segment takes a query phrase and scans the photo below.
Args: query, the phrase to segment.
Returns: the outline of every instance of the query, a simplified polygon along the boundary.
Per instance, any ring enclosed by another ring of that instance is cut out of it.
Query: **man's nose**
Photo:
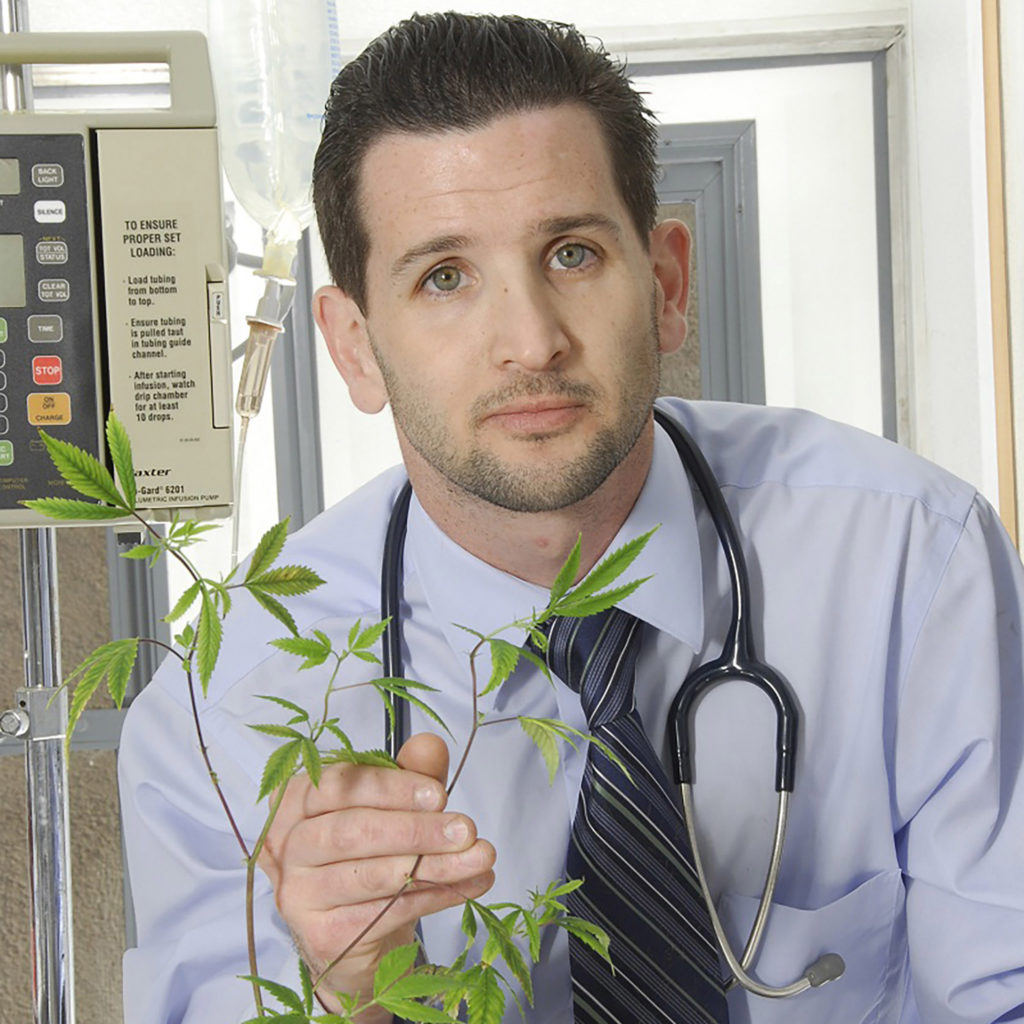
[[[491,313],[493,320],[490,326],[492,340],[492,353],[495,363],[506,368],[519,368],[532,371],[550,370],[563,361],[571,346],[562,312],[549,288],[543,281],[524,279],[513,282],[505,281],[497,288]]]

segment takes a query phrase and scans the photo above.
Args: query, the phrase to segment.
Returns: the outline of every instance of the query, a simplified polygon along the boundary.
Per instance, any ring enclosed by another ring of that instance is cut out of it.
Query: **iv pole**
[[[30,879],[33,904],[33,1009],[35,1024],[74,1024],[72,928],[67,769],[64,745],[67,726],[67,693],[60,689],[60,650],[55,535],[53,527],[19,530],[26,686],[16,692],[17,708],[0,715],[0,731],[25,738],[29,834]],[[31,98],[21,68],[5,66],[0,67],[0,101],[4,112],[30,108]],[[0,0],[0,30],[5,34],[28,28],[23,0]]]

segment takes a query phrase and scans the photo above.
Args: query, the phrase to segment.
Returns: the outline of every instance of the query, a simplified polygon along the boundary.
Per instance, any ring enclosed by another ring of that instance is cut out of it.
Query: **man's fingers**
[[[447,745],[441,737],[431,733],[419,733],[409,738],[403,745],[397,756],[398,763],[401,768],[434,778],[444,786],[447,781],[449,762],[449,753]]]
[[[341,860],[292,875],[288,882],[289,896],[298,903],[314,910],[324,910],[387,898],[397,893],[408,883],[410,875],[415,866],[415,876],[411,888],[417,891],[440,886],[452,887],[457,892],[464,881],[491,871],[495,862],[495,850],[488,841],[479,840],[465,850],[449,854],[431,854],[418,858],[406,855],[385,856],[353,860]]]
[[[433,813],[381,810],[369,806],[328,813],[300,821],[285,840],[293,864],[297,867],[316,867],[343,861],[399,855],[448,854],[468,849],[476,839],[475,824],[463,814],[443,812]]]

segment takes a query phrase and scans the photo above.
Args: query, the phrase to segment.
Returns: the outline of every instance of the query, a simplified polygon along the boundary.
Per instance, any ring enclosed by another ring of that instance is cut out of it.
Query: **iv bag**
[[[233,192],[244,209],[269,234],[268,244],[294,243],[312,219],[311,180],[313,159],[320,137],[324,105],[332,78],[331,44],[333,3],[322,0],[210,0],[210,47],[218,109],[222,162]]]

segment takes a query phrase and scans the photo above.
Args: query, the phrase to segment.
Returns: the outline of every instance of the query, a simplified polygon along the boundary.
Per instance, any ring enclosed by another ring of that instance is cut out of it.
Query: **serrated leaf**
[[[160,545],[152,544],[139,544],[128,551],[120,553],[120,557],[133,560],[143,560],[160,554],[161,550]]]
[[[69,442],[57,439],[40,430],[39,434],[55,467],[66,482],[79,493],[122,509],[122,515],[128,508],[108,470],[91,454]]]
[[[268,612],[284,625],[295,635],[299,635],[298,627],[293,617],[284,605],[269,595],[256,590],[250,590],[251,596]]]
[[[275,695],[256,695],[260,699],[272,702],[300,716],[300,720],[309,720],[309,714],[307,710],[295,703]]]
[[[461,929],[470,941],[474,940],[477,933],[477,920],[474,911],[474,902],[468,899],[464,904],[461,922]]]
[[[656,527],[646,533],[624,544],[606,557],[583,578],[573,592],[572,597],[581,597],[593,594],[607,587],[622,575],[641,552],[657,528]]]
[[[375,974],[373,985],[373,991],[375,998],[413,968],[419,951],[418,943],[410,943],[393,949],[382,957]]]
[[[314,990],[312,978],[308,965],[300,957],[299,964],[300,981],[302,988],[302,995],[303,1007],[307,1014],[312,1014],[314,1005]]]
[[[416,682],[401,678],[391,677],[385,677],[371,681],[383,700],[386,693],[390,693],[416,707],[443,728],[450,736],[454,736],[441,717],[427,704],[409,691],[413,689],[427,690],[432,692],[436,689],[425,684]],[[390,708],[390,704],[385,700],[385,704]]]
[[[123,518],[128,514],[124,510],[104,505],[99,505],[75,499],[55,497],[19,501],[22,505],[50,518],[67,521],[79,520],[100,521],[119,519]]]
[[[535,963],[539,960],[541,939],[540,930],[537,920],[532,914],[527,913],[523,915],[523,925],[526,933],[531,960]]]
[[[549,607],[554,605],[566,594],[578,575],[580,562],[582,536],[578,535],[576,542],[562,567],[557,575],[550,592]]]
[[[193,626],[190,624],[185,626],[181,632],[175,636],[175,642],[185,649],[189,648],[193,642],[195,633]]]
[[[361,618],[355,621],[350,628],[347,639],[347,646],[350,650],[354,645],[358,636],[361,625]]]
[[[600,593],[584,597],[577,600],[575,592],[567,597],[558,610],[558,614],[570,617],[584,617],[597,614],[610,608],[621,602],[624,598],[631,594],[651,577],[644,577],[615,588],[605,590]]]
[[[312,739],[306,737],[301,740],[302,752],[302,759],[304,768],[314,786],[318,787],[321,776],[323,761],[320,753]]]
[[[398,979],[391,988],[389,993],[392,998],[411,999],[431,999],[450,991],[458,984],[456,980],[435,971],[431,968],[421,968]]]
[[[106,422],[106,435],[109,452],[128,508],[132,509],[136,508],[136,486],[130,440],[126,430],[112,408]]]
[[[469,989],[466,1000],[468,1009],[467,1024],[500,1024],[505,1009],[505,995],[499,984],[496,971],[485,969],[480,972],[478,979]]]
[[[547,720],[537,719],[522,716],[518,719],[522,729],[539,750],[546,764],[549,776],[549,784],[553,784],[558,768],[560,757],[555,733],[550,727]]]
[[[70,743],[71,737],[82,712],[101,683],[106,679],[108,691],[116,706],[120,708],[123,702],[128,682],[137,657],[139,639],[133,637],[111,641],[96,649],[68,674],[65,685],[70,685],[77,680],[69,706],[66,742]]]
[[[318,666],[324,663],[330,654],[330,647],[325,648],[318,640],[299,636],[293,637],[280,638],[270,641],[270,644],[285,652],[305,659],[300,669],[305,669]]]
[[[261,800],[290,779],[294,773],[295,767],[301,754],[302,744],[301,740],[293,740],[284,744],[271,753],[265,764],[257,800]]]
[[[284,1006],[301,1014],[304,1010],[301,997],[290,988],[277,982],[250,975],[242,976],[242,980],[253,982],[270,994]]]
[[[268,570],[279,555],[287,537],[287,528],[291,517],[287,517],[282,521],[269,528],[263,535],[254,550],[244,579],[246,583]]]
[[[609,950],[610,940],[606,931],[596,924],[581,918],[571,916],[567,916],[557,920],[557,925],[570,933],[600,955],[607,961],[611,962]]]
[[[551,673],[546,661],[528,647],[520,648],[520,656],[527,659],[539,669],[545,677],[551,680]]]
[[[207,695],[208,685],[219,654],[222,638],[222,625],[210,594],[204,591],[202,595],[202,601],[197,631],[196,654],[196,663],[203,696]]]
[[[305,738],[302,733],[286,725],[270,724],[249,724],[247,727],[262,734],[280,738],[303,740]]]
[[[354,656],[367,663],[376,665],[381,663],[380,658],[379,658],[371,652],[363,650],[356,650],[351,652]]]
[[[390,619],[386,619],[370,626],[364,629],[359,633],[354,642],[350,641],[349,646],[354,651],[364,651],[376,644],[387,628]]]
[[[391,768],[398,768],[397,761],[383,750],[367,750],[359,751],[349,748],[338,750],[329,751],[321,754],[322,761],[326,764],[343,763]]]
[[[383,994],[377,1001],[381,1006],[395,1015],[403,1018],[408,1021],[419,1022],[426,1024],[453,1024],[450,1016],[442,1011],[427,1004],[421,1003],[408,999],[394,998],[387,994]]]
[[[186,613],[199,595],[200,587],[200,581],[195,581],[180,597],[170,612],[163,618],[165,622],[172,623]]]
[[[299,596],[314,590],[325,582],[317,573],[305,566],[289,565],[270,569],[245,581],[244,585],[251,590],[258,590],[263,593],[281,596]]]
[[[496,689],[509,678],[517,665],[522,651],[519,647],[499,638],[492,638],[489,642],[492,666],[492,672],[489,682],[480,695],[486,695]]]

